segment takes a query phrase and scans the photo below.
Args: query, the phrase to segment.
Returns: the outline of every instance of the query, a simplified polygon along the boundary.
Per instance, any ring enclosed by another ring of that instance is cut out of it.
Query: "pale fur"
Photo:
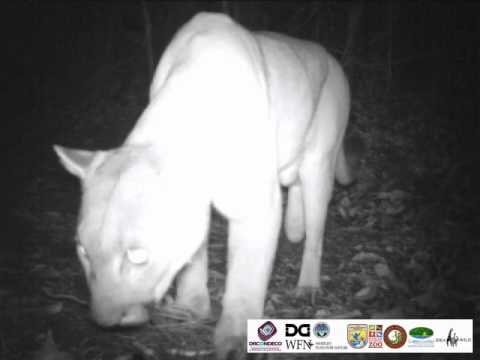
[[[327,208],[332,191],[335,170],[342,183],[351,179],[342,148],[342,142],[349,115],[350,99],[348,83],[342,70],[334,58],[319,45],[273,33],[251,33],[224,15],[201,13],[181,28],[165,51],[157,68],[150,91],[150,102],[121,148],[91,155],[93,161],[85,161],[85,151],[75,157],[75,151],[57,147],[56,151],[67,169],[81,178],[84,190],[79,229],[79,242],[86,255],[80,255],[92,294],[92,309],[95,320],[105,325],[136,323],[145,320],[141,305],[161,298],[177,273],[177,302],[202,316],[208,316],[210,309],[207,286],[206,236],[209,222],[209,207],[211,203],[229,219],[228,268],[222,315],[214,338],[220,358],[242,343],[246,328],[246,319],[261,317],[276,248],[281,219],[280,185],[291,186],[286,219],[286,232],[291,241],[299,241],[306,232],[306,241],[298,286],[319,288],[323,237]],[[125,255],[127,250],[139,247],[148,251],[148,264],[130,264]]]

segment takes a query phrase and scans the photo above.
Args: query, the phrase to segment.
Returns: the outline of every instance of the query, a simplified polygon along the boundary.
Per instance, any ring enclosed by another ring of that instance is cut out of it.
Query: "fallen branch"
[[[45,288],[42,288],[43,293],[48,297],[57,300],[64,300],[73,302],[83,306],[88,306],[88,302],[80,299],[72,295],[68,294],[54,294]]]

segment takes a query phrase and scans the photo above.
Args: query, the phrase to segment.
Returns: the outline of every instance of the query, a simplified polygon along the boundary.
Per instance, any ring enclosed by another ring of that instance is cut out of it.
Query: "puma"
[[[248,31],[224,14],[199,13],[179,30],[165,51],[156,70],[150,90],[150,102],[122,146],[109,151],[86,151],[53,146],[65,168],[81,180],[83,194],[77,233],[77,250],[91,294],[91,309],[94,320],[104,326],[139,324],[149,319],[145,304],[160,300],[176,278],[176,302],[201,317],[210,315],[210,302],[207,287],[207,237],[211,204],[229,220],[228,266],[222,314],[217,325],[214,341],[220,359],[239,346],[243,349],[247,318],[262,318],[266,293],[281,224],[281,185],[289,187],[285,224],[287,237],[292,241],[306,240],[298,284],[299,288],[319,288],[323,238],[327,209],[335,178],[344,185],[353,181],[344,150],[343,139],[349,116],[350,99],[348,82],[338,62],[320,45],[274,33]]]

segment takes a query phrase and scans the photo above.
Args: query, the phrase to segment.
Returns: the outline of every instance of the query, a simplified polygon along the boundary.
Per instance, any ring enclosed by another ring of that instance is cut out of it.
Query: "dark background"
[[[480,115],[479,111],[480,5],[474,1],[414,1],[234,2],[152,2],[12,1],[1,4],[3,35],[2,104],[3,116],[2,147],[7,160],[3,176],[7,214],[0,254],[1,357],[7,359],[27,358],[41,347],[47,330],[52,328],[57,346],[79,358],[87,358],[78,340],[90,332],[89,327],[79,335],[71,330],[88,316],[82,307],[72,322],[76,309],[52,314],[44,309],[49,303],[41,289],[53,283],[64,293],[76,292],[81,297],[87,297],[76,262],[71,241],[79,198],[78,183],[58,166],[51,148],[52,144],[92,149],[119,146],[146,105],[152,62],[156,64],[163,50],[177,29],[199,11],[224,11],[249,29],[276,31],[320,42],[343,63],[351,83],[353,104],[350,131],[361,135],[368,146],[359,180],[354,188],[336,191],[327,231],[331,240],[326,245],[326,273],[344,272],[342,286],[329,288],[334,294],[341,287],[345,295],[328,304],[330,316],[360,308],[362,317],[383,313],[400,306],[400,317],[462,317],[478,319],[480,294],[478,227],[480,216],[478,209]],[[374,249],[396,273],[369,303],[370,312],[351,299],[359,289],[351,284],[358,269],[350,267],[352,254]],[[285,287],[294,288],[299,263],[288,259],[278,264],[280,274],[291,265],[293,273],[285,275]],[[274,306],[271,314],[284,318],[284,308],[303,308],[303,303],[286,296]],[[298,258],[299,249],[285,245],[279,252]],[[337,227],[358,229],[356,235],[340,233]],[[420,296],[426,297],[423,306],[410,304]],[[315,312],[306,311],[297,315],[313,316]],[[151,39],[146,36],[146,29],[151,24]],[[277,293],[274,278],[271,294]],[[342,303],[342,311],[332,304]]]

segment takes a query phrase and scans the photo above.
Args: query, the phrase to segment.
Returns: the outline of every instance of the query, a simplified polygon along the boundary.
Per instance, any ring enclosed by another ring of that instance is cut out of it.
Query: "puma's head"
[[[207,227],[209,208],[207,200],[196,197],[191,191],[191,180],[194,176],[189,169],[182,169],[160,157],[157,152],[148,147],[124,147],[108,151],[84,151],[55,146],[55,150],[65,168],[81,180],[83,193],[77,231],[77,253],[84,270],[91,295],[91,307],[93,319],[102,326],[137,324],[148,320],[145,304],[160,300],[168,289],[177,272],[188,262],[204,240]]]

